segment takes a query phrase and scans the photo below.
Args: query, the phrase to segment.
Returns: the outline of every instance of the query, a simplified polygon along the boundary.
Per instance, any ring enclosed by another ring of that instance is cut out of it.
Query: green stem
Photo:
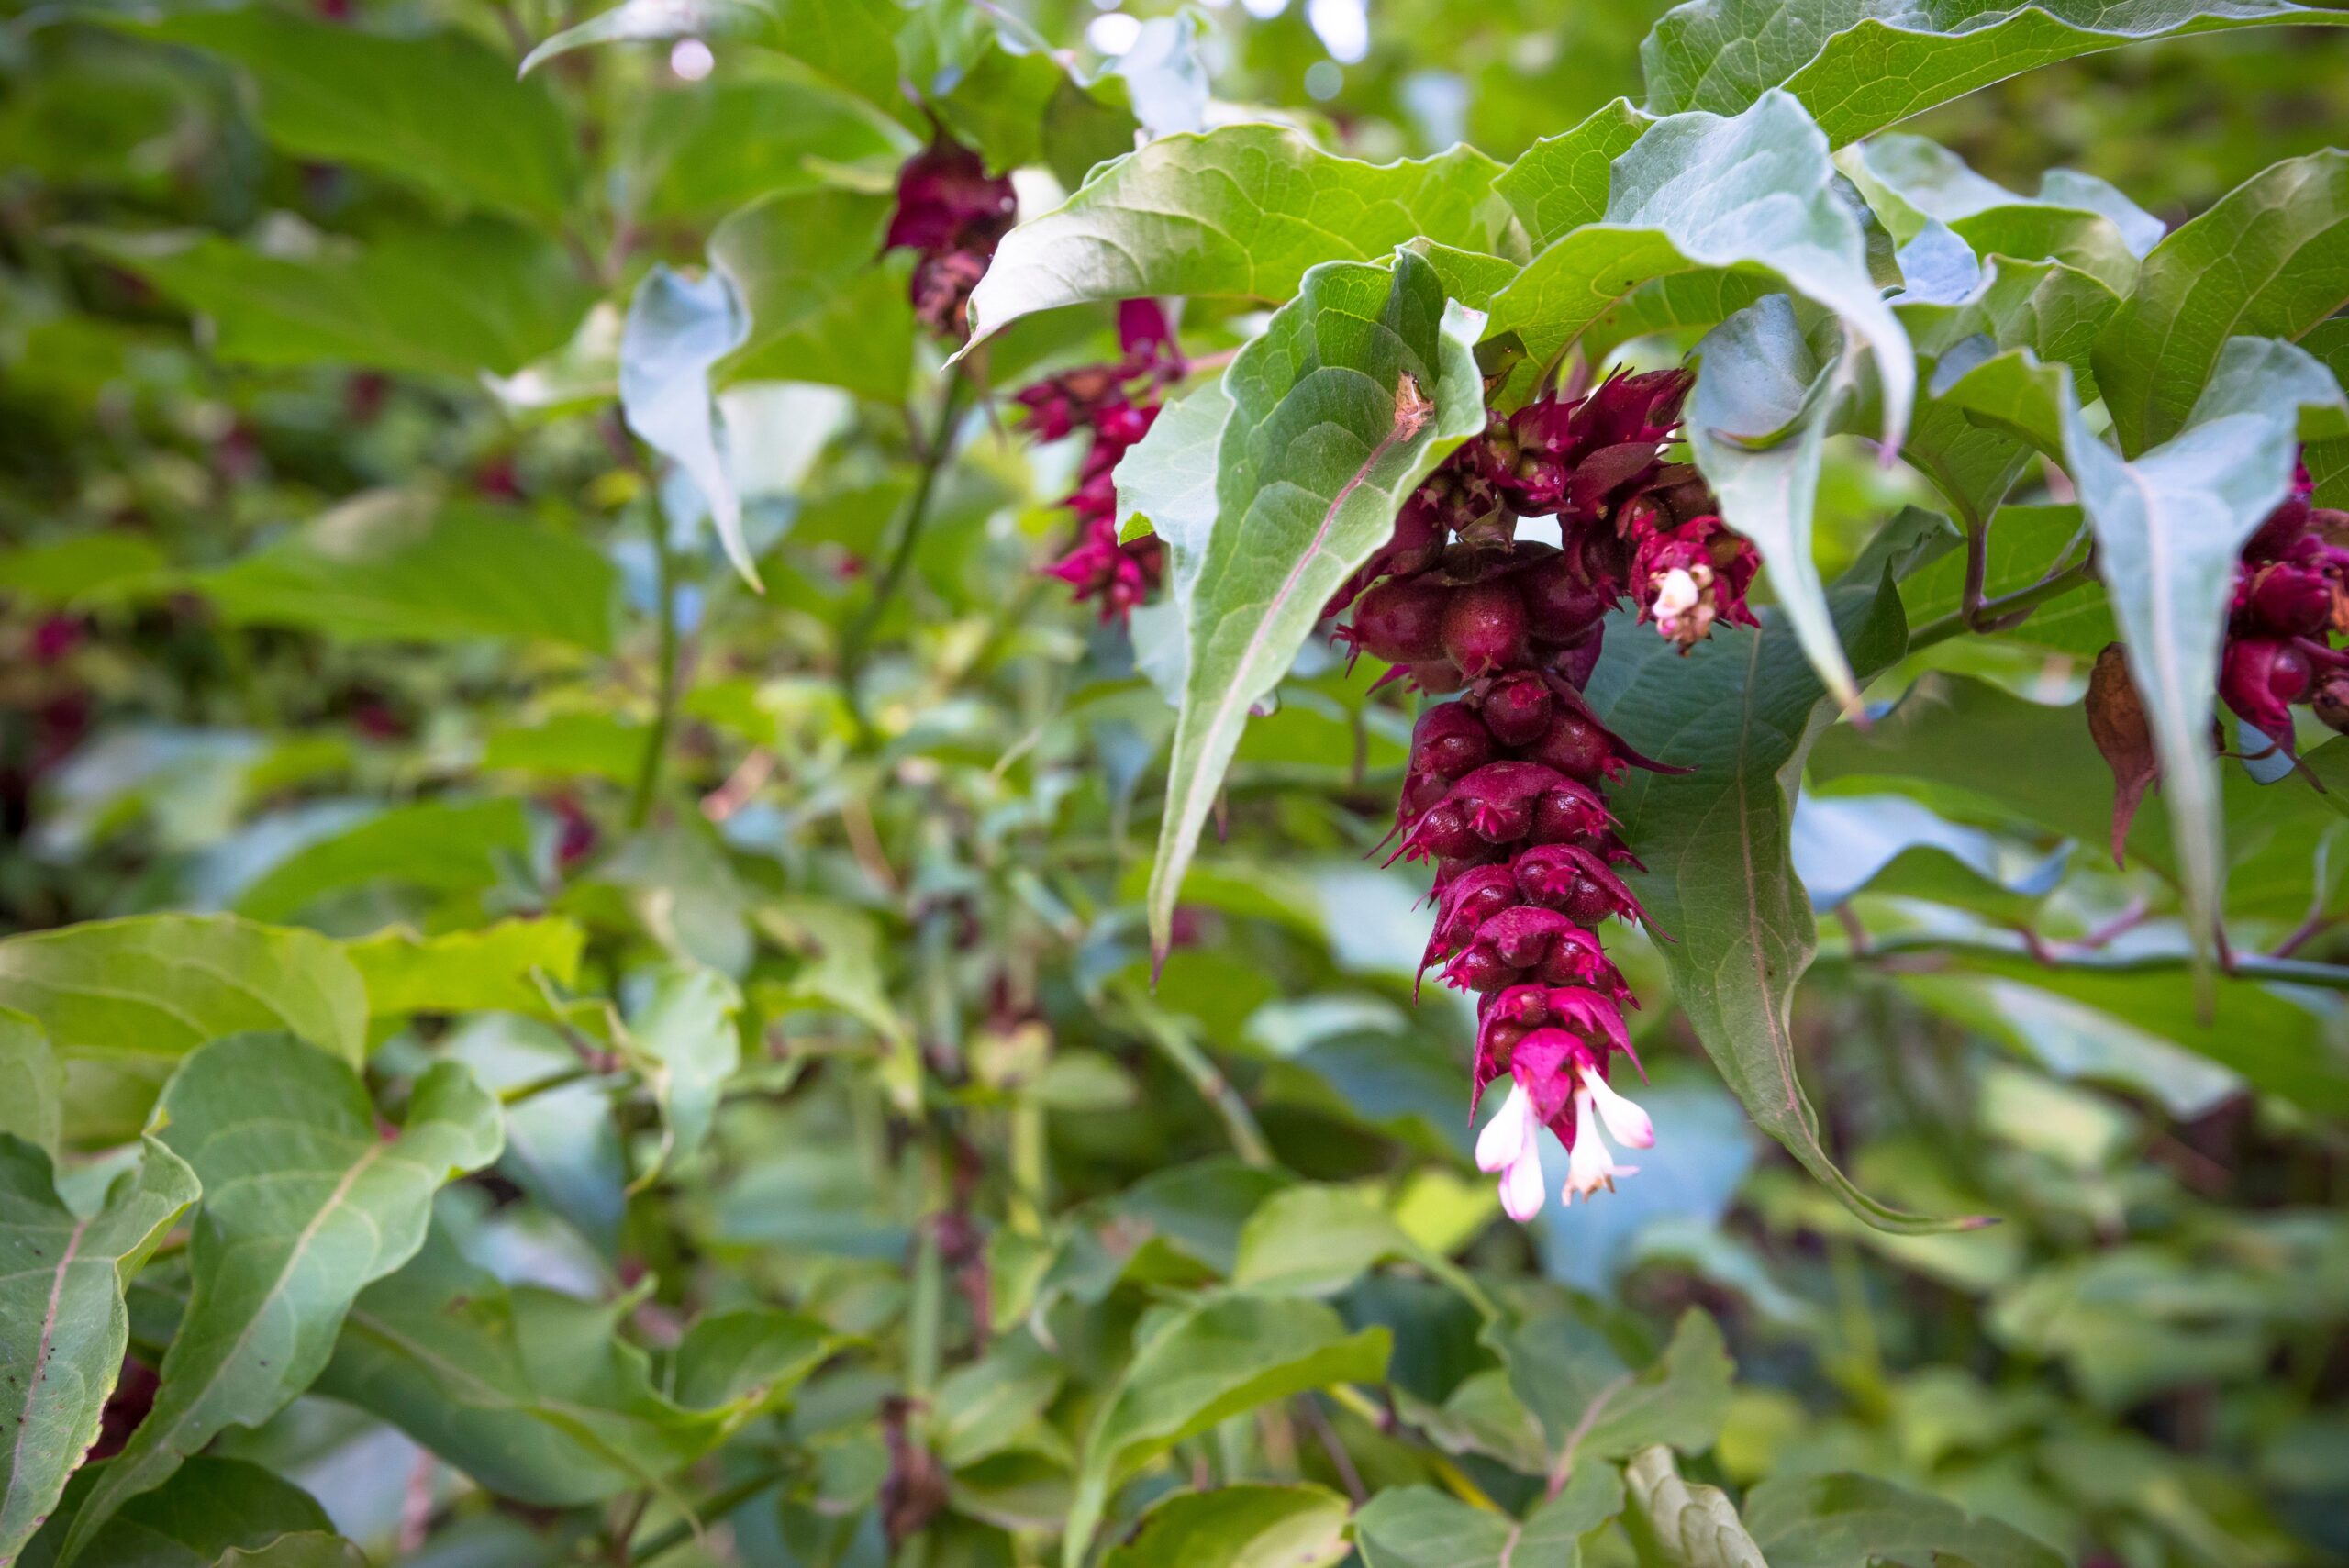
[[[629,1568],[640,1568],[692,1539],[703,1529],[703,1521],[718,1522],[756,1496],[794,1474],[799,1467],[796,1462],[781,1462],[718,1492],[699,1504],[691,1516],[663,1529],[629,1554]]]
[[[2091,558],[2076,563],[2012,594],[1984,603],[1971,618],[1963,606],[1916,629],[1909,638],[1909,651],[1912,653],[1965,632],[1988,628],[1988,623],[2022,617],[2043,603],[2059,596],[2088,580],[2094,564]]]
[[[641,829],[648,823],[659,788],[674,722],[678,693],[679,639],[676,614],[677,565],[661,511],[656,505],[651,511],[658,600],[658,637],[656,710],[652,728],[647,736],[627,821],[631,831]]]
[[[875,586],[873,598],[844,635],[839,679],[853,712],[862,712],[855,695],[856,682],[875,630],[907,574],[928,520],[938,480],[952,452],[955,430],[968,400],[969,381],[959,373],[952,377],[941,400],[938,417],[921,459],[915,487],[890,557]]]
[[[1145,1036],[1190,1083],[1221,1119],[1236,1153],[1246,1164],[1269,1169],[1275,1163],[1269,1145],[1244,1099],[1209,1058],[1182,1029],[1156,1007],[1129,997],[1130,1009]]]

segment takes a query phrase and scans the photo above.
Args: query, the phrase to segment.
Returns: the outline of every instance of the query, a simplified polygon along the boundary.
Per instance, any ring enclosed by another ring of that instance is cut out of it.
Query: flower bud
[[[2288,706],[2304,698],[2310,688],[2312,670],[2307,655],[2289,642],[2273,639],[2238,638],[2228,642],[2221,673],[2220,695],[2232,711],[2271,739],[2288,746],[2293,728]]]
[[[1513,587],[1506,580],[1492,580],[1462,586],[1451,592],[1442,612],[1442,651],[1467,678],[1476,679],[1527,663],[1527,615]]]
[[[2246,596],[2248,611],[2266,629],[2279,636],[2316,636],[2327,626],[2332,616],[2333,585],[2320,571],[2281,562],[2259,569],[2250,579]]]
[[[1394,579],[1376,585],[1361,598],[1345,635],[1357,652],[1365,651],[1390,663],[1413,664],[1442,658],[1446,651],[1444,632],[1448,595],[1444,588],[1414,579]]]
[[[1413,773],[1429,773],[1449,781],[1457,779],[1493,760],[1497,752],[1487,719],[1460,702],[1431,706],[1414,725],[1410,765]]]
[[[1605,729],[1590,718],[1575,713],[1561,711],[1554,716],[1548,729],[1528,753],[1529,759],[1542,763],[1569,778],[1586,784],[1594,784],[1621,773],[1624,763]]]
[[[1561,552],[1513,574],[1511,580],[1525,608],[1529,634],[1533,640],[1549,646],[1573,641],[1602,620],[1615,595],[1587,582],[1575,569],[1570,558]]]
[[[1554,702],[1546,682],[1537,672],[1519,671],[1501,677],[1486,691],[1480,709],[1484,726],[1503,746],[1520,747],[1534,743],[1549,730]]]

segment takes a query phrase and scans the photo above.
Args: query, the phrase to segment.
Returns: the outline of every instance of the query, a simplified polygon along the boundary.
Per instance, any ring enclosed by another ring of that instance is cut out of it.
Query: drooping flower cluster
[[[1045,570],[1071,584],[1078,600],[1097,600],[1101,620],[1123,619],[1155,589],[1163,573],[1163,549],[1154,537],[1119,543],[1113,473],[1121,457],[1148,432],[1161,407],[1163,389],[1183,374],[1184,362],[1164,312],[1154,299],[1134,299],[1120,304],[1118,318],[1121,358],[1113,363],[1086,366],[1037,383],[1018,395],[1032,429],[1048,441],[1085,429],[1091,434],[1075,488],[1063,504],[1074,515],[1074,537],[1067,551]]]
[[[1474,1093],[1507,1075],[1508,1096],[1477,1140],[1479,1168],[1498,1173],[1505,1210],[1522,1222],[1544,1201],[1537,1133],[1546,1127],[1570,1152],[1564,1198],[1589,1195],[1636,1168],[1617,1164],[1605,1138],[1638,1149],[1653,1143],[1650,1119],[1609,1083],[1616,1057],[1634,1058],[1621,1009],[1637,1002],[1596,935],[1602,920],[1646,918],[1617,867],[1636,865],[1602,795],[1631,765],[1660,770],[1601,724],[1580,695],[1598,657],[1606,613],[1626,598],[1684,651],[1719,622],[1752,624],[1745,595],[1758,564],[1750,543],[1728,530],[1694,468],[1664,461],[1689,377],[1668,371],[1609,379],[1583,397],[1547,396],[1493,424],[1435,473],[1401,508],[1392,539],[1331,608],[1360,595],[1341,638],[1431,694],[1460,694],[1424,711],[1417,726],[1397,824],[1397,855],[1433,862],[1436,917],[1422,967],[1442,963],[1444,982],[1479,995]],[[1556,515],[1560,548],[1515,539],[1520,516]]]
[[[2271,513],[2242,550],[2221,673],[2220,695],[2239,717],[2288,751],[2293,734],[2292,706],[2307,702],[2326,724],[2349,731],[2349,656],[2332,648],[2332,634],[2349,631],[2349,513],[2312,506],[2310,482],[2304,468],[2298,472],[2291,495]]]
[[[918,318],[936,335],[959,340],[968,335],[964,306],[1004,235],[1014,226],[1017,200],[1008,176],[989,176],[979,155],[940,134],[928,148],[900,168],[895,207],[885,240],[885,249],[908,248],[919,253],[908,292]]]

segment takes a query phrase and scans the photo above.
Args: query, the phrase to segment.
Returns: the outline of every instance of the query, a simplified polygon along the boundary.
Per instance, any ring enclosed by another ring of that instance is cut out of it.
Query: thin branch
[[[2186,952],[2147,952],[2119,954],[2081,951],[2077,943],[2059,948],[2043,943],[2035,954],[2019,941],[2012,945],[1992,940],[1939,938],[1925,934],[1880,937],[1865,954],[1842,954],[1844,962],[1878,962],[1891,963],[1975,956],[2003,959],[2031,958],[2049,968],[2104,973],[2158,973],[2188,972],[2193,961]],[[2232,976],[2250,980],[2287,983],[2325,989],[2349,991],[2349,965],[2326,964],[2268,955],[2233,954],[2226,971]]]
[[[676,605],[676,561],[661,509],[656,504],[650,510],[655,555],[658,604],[658,647],[654,722],[647,737],[627,822],[631,831],[641,829],[649,820],[658,791],[674,724],[678,697],[679,640]]]
[[[2074,589],[2089,579],[2094,564],[2092,556],[2051,573],[2029,586],[1979,606],[1979,619],[1971,618],[1964,606],[1915,629],[1908,646],[1911,653],[1965,632],[2006,630],[2020,623],[2043,604]]]
[[[970,383],[959,373],[951,380],[941,398],[937,421],[929,439],[919,445],[918,480],[890,558],[875,585],[873,598],[843,637],[839,679],[853,712],[863,712],[856,701],[855,685],[874,632],[903,584],[927,525],[938,479],[952,450],[955,428],[969,396]]]

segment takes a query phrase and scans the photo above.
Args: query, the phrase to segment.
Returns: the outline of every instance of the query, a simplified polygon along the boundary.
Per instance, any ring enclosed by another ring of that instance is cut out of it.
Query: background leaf
[[[1080,1562],[1112,1491],[1175,1442],[1258,1405],[1336,1383],[1383,1378],[1391,1340],[1385,1328],[1348,1335],[1334,1311],[1316,1302],[1234,1294],[1203,1303],[1155,1326],[1137,1349],[1133,1360],[1091,1427],[1065,1528],[1063,1562],[1070,1568]]]
[[[1243,1485],[1170,1496],[1145,1514],[1131,1538],[1105,1557],[1103,1568],[1182,1568],[1212,1563],[1220,1568],[1330,1568],[1348,1555],[1346,1499],[1318,1486]]]
[[[145,36],[205,50],[235,61],[255,83],[262,129],[277,143],[306,157],[356,165],[417,186],[449,205],[506,211],[553,228],[563,221],[579,172],[572,129],[541,83],[517,81],[511,61],[464,33],[448,31],[403,36],[377,35],[262,6],[232,9],[179,11],[142,26]]]
[[[123,1289],[172,1223],[199,1195],[196,1176],[168,1148],[151,1140],[143,1142],[137,1163],[112,1183],[97,1213],[77,1217],[56,1197],[49,1158],[11,1135],[0,1135],[0,1245],[9,1261],[0,1288],[0,1405],[13,1431],[5,1489],[0,1489],[0,1559],[12,1560],[54,1508],[71,1474],[98,1435],[100,1419],[121,1367],[128,1330]]]
[[[37,1019],[68,1068],[67,1140],[117,1141],[136,1136],[164,1078],[195,1049],[224,1035],[281,1029],[355,1063],[363,1051],[367,1006],[361,976],[335,943],[311,932],[266,927],[236,917],[160,914],[0,940],[0,1004]]]
[[[2096,375],[2123,452],[2133,456],[2180,433],[2231,339],[2240,336],[2298,339],[2349,300],[2349,152],[2330,150],[2275,164],[2166,239],[2147,256],[2136,287],[2097,339]]]
[[[1895,0],[1845,0],[1803,11],[1777,0],[1689,0],[1664,15],[1642,48],[1651,113],[1666,114],[1695,107],[1733,113],[1780,84],[1808,104],[1833,143],[1843,143],[2001,79],[2093,51],[2180,34],[2266,24],[2339,22],[2343,16],[2272,0],[2193,0],[2185,5],[2065,0],[2050,6],[2007,6],[1997,0],[1961,0],[1924,17]]]
[[[489,1163],[501,1144],[498,1107],[461,1065],[439,1063],[418,1079],[398,1138],[380,1138],[362,1083],[347,1064],[284,1035],[245,1035],[217,1042],[193,1054],[172,1079],[158,1110],[163,1140],[194,1168],[206,1193],[191,1245],[190,1301],[164,1362],[153,1409],[81,1507],[60,1561],[75,1561],[127,1501],[157,1486],[228,1426],[256,1424],[277,1412],[323,1370],[351,1301],[366,1284],[399,1267],[422,1243],[432,1194],[452,1174]],[[289,1125],[305,1130],[298,1141],[284,1136]]]

